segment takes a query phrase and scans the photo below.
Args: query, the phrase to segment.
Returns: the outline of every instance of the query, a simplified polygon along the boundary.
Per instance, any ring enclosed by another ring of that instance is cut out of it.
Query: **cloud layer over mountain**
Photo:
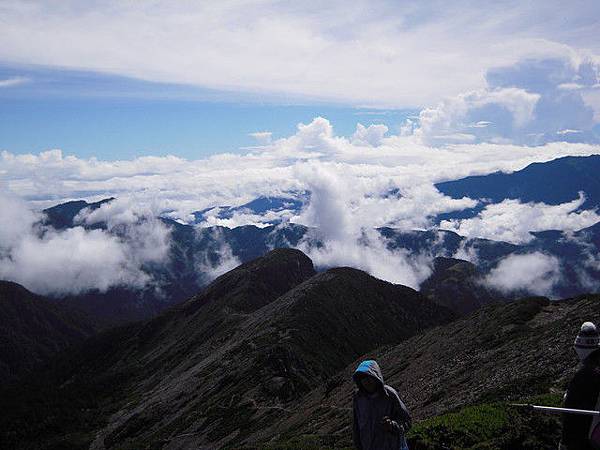
[[[240,209],[220,218],[218,208],[205,213],[203,225],[234,226],[289,221],[319,228],[324,247],[304,247],[318,265],[349,265],[362,268],[379,277],[415,287],[430,273],[432,255],[411,255],[389,250],[373,229],[384,225],[406,230],[431,228],[437,215],[476,207],[479,199],[447,197],[437,190],[433,184],[472,175],[517,171],[534,162],[544,162],[561,157],[600,154],[598,127],[600,110],[600,44],[589,36],[599,6],[585,3],[556,15],[557,2],[544,2],[534,6],[515,1],[509,6],[492,2],[474,12],[468,2],[424,4],[420,2],[378,2],[309,4],[292,7],[273,2],[228,2],[212,5],[153,2],[149,4],[110,2],[83,8],[75,2],[66,2],[59,8],[39,2],[8,1],[0,5],[0,59],[8,64],[36,64],[126,76],[144,80],[258,94],[376,107],[423,108],[418,115],[395,127],[377,123],[358,124],[351,136],[337,136],[330,121],[320,116],[298,126],[295,134],[277,140],[267,128],[250,133],[259,144],[243,154],[220,154],[194,161],[174,156],[144,156],[129,160],[111,161],[67,155],[57,149],[27,155],[0,151],[0,208],[9,212],[0,221],[0,274],[47,293],[81,292],[92,287],[102,290],[119,285],[142,286],[151,285],[143,266],[164,261],[169,250],[169,230],[156,217],[160,215],[186,223],[195,222],[194,212],[218,206],[239,206],[260,196],[296,196],[310,191],[310,200],[302,211],[271,211],[263,215]],[[487,205],[476,217],[443,221],[441,226],[471,238],[482,237],[523,244],[532,238],[528,232],[555,229],[571,232],[599,222],[598,211],[582,211],[584,194],[561,205],[521,202],[518,198]],[[111,196],[119,199],[76,218],[81,226],[61,232],[38,225],[40,209],[71,199],[99,200]],[[515,289],[534,281],[550,293],[556,265],[541,254],[504,261],[491,274],[490,283],[505,291],[513,273],[528,263],[540,269],[538,278],[519,281]],[[200,259],[198,268],[215,276],[238,262],[225,245],[218,268]],[[0,82],[7,89],[36,80],[15,77]]]
[[[0,194],[0,208],[3,212],[0,221],[0,278],[15,281],[38,293],[54,295],[78,294],[93,289],[103,292],[113,287],[124,286],[138,288],[148,287],[153,281],[144,269],[144,265],[164,262],[168,255],[170,237],[168,228],[153,215],[139,210],[136,206],[122,201],[104,205],[90,214],[85,213],[80,216],[80,222],[91,224],[103,219],[108,224],[108,229],[85,229],[81,225],[61,231],[40,224],[41,215],[33,213],[21,200]]]
[[[302,247],[320,266],[346,265],[363,268],[379,278],[416,287],[430,274],[433,255],[408,255],[401,251],[390,251],[373,228],[387,225],[405,230],[429,228],[438,214],[474,207],[477,199],[453,199],[438,192],[433,183],[471,175],[522,169],[532,162],[547,161],[563,156],[600,154],[599,145],[556,142],[535,146],[483,143],[431,147],[423,144],[417,136],[388,135],[382,127],[358,127],[354,137],[337,136],[328,120],[318,117],[308,124],[299,124],[296,134],[258,147],[244,155],[224,154],[192,162],[174,156],[143,157],[128,161],[105,161],[65,156],[58,149],[34,155],[17,155],[2,151],[0,161],[3,187],[2,210],[7,211],[0,227],[3,257],[0,276],[18,281],[38,292],[58,294],[82,292],[91,288],[102,290],[121,285],[138,287],[152,285],[143,265],[164,261],[168,257],[169,231],[156,217],[160,215],[183,221],[193,221],[192,212],[216,205],[240,205],[261,195],[295,195],[300,192],[310,192],[311,200],[295,217],[290,211],[271,212],[264,216],[237,212],[223,222],[215,218],[204,225],[222,224],[231,227],[281,218],[319,228],[324,248]],[[519,243],[532,239],[529,231],[552,229],[572,231],[590,226],[600,220],[597,211],[580,211],[585,195],[559,206],[510,200],[489,205],[475,218],[442,222],[442,227],[472,238],[483,237]],[[84,197],[91,201],[114,195],[119,199],[76,218],[83,225],[106,224],[104,229],[91,230],[78,227],[62,232],[36,226],[39,215],[14,199],[17,194],[29,200],[29,207],[41,209],[64,200]],[[499,265],[490,280],[493,285],[503,289],[523,262],[519,259]],[[216,268],[199,260],[199,268],[216,276],[239,262],[224,245],[221,257],[224,262]],[[548,260],[540,264],[543,292],[551,292],[552,283],[546,283]]]
[[[498,290],[505,293],[510,293],[516,291],[521,291],[539,295],[552,296],[554,287],[560,280],[561,276],[560,261],[555,257],[546,255],[540,252],[528,253],[530,254],[511,255],[501,260],[485,279],[485,283]]]
[[[243,155],[224,154],[197,161],[189,161],[174,156],[158,157],[142,157],[127,161],[105,161],[66,156],[59,150],[46,151],[36,155],[16,155],[5,151],[0,154],[0,168],[3,189],[26,199],[35,207],[46,207],[63,200],[82,197],[92,200],[113,196],[124,199],[130,198],[139,208],[151,208],[173,218],[188,221],[191,212],[218,205],[240,205],[261,195],[285,195],[310,189],[306,174],[315,172],[311,179],[332,176],[345,187],[341,199],[353,222],[363,227],[390,225],[406,229],[428,227],[432,217],[441,213],[476,206],[473,199],[452,199],[441,194],[432,185],[437,182],[496,171],[512,171],[521,169],[533,162],[542,162],[569,155],[585,156],[600,153],[600,146],[590,144],[560,143],[556,142],[534,147],[489,143],[448,145],[436,148],[424,145],[414,136],[378,136],[378,145],[335,135],[331,124],[325,118],[316,118],[309,124],[299,124],[297,134],[273,142]],[[494,236],[517,242],[522,241],[526,228],[538,229],[542,226],[571,230],[591,225],[599,219],[595,212],[574,212],[578,205],[569,203],[558,207],[532,204],[522,205],[516,200],[491,206],[476,220],[446,225],[467,235]],[[525,212],[540,225],[520,224],[517,216]],[[233,217],[227,224],[233,226],[248,223],[248,217]],[[358,128],[360,136],[368,135],[368,127]],[[507,227],[508,220],[519,227]],[[538,221],[539,216],[546,218],[544,224]],[[507,231],[497,233],[500,226]]]
[[[560,205],[547,205],[543,203],[522,203],[518,200],[505,200],[500,203],[487,205],[479,215],[470,219],[442,221],[440,227],[451,230],[465,236],[479,237],[516,243],[524,243],[534,239],[530,232],[550,230],[576,231],[587,227],[600,221],[600,216],[597,211],[591,210],[579,211],[579,207],[584,203],[585,199],[584,193],[580,193],[580,198]]]

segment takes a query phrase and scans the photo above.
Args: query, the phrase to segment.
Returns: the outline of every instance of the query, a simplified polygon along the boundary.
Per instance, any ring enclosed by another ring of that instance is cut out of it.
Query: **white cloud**
[[[104,204],[92,211],[85,209],[76,217],[74,221],[89,225],[100,224],[105,224],[108,232],[121,238],[128,248],[129,256],[136,265],[141,267],[143,264],[163,262],[167,257],[170,246],[170,230],[158,218],[160,211],[155,205],[138,205],[134,197],[125,197]]]
[[[6,0],[0,6],[1,25],[0,30],[0,60],[14,64],[33,64],[96,71],[154,81],[187,84],[217,89],[302,96],[348,103],[403,107],[436,104],[442,97],[484,87],[484,75],[490,67],[511,64],[522,58],[572,55],[582,48],[599,53],[593,18],[599,14],[595,2],[579,3],[577,8],[565,8],[559,2],[485,2],[475,9],[469,2],[403,2],[401,6],[392,1],[322,2],[311,1],[292,5],[279,2],[258,0],[211,3],[195,2],[96,2],[84,8],[74,0],[62,2],[60,8],[41,2]]]
[[[402,250],[394,251],[387,249],[385,240],[373,228],[373,218],[368,218],[360,207],[361,202],[354,187],[348,184],[346,179],[322,167],[312,165],[300,168],[298,176],[306,181],[311,197],[309,205],[295,221],[318,229],[318,238],[323,244],[322,248],[312,245],[312,240],[316,237],[309,234],[304,241],[300,243],[299,248],[309,255],[317,267],[329,267],[348,266],[364,270],[376,277],[384,280],[417,288],[425,278],[430,275],[432,258],[424,255],[410,255]]]
[[[564,90],[577,90],[582,89],[586,86],[576,83],[562,83],[558,85],[558,88]]]
[[[257,132],[249,133],[249,137],[250,136],[257,140],[258,143],[262,145],[266,145],[271,143],[272,139],[272,132],[266,131],[260,131],[262,132]]]
[[[104,292],[111,287],[124,286],[142,288],[153,282],[143,269],[144,264],[162,262],[167,258],[169,247],[169,230],[153,217],[134,222],[121,222],[117,229],[110,225],[108,230],[88,230],[79,226],[62,231],[38,225],[39,216],[28,211],[27,207],[11,198],[0,194],[0,207],[3,211],[3,219],[0,224],[0,278],[15,281],[40,294],[59,296],[70,294],[77,294],[94,289]],[[16,233],[11,224],[20,224],[21,230]]]
[[[262,216],[241,210],[226,220],[210,215],[204,225],[237,226],[247,224],[262,224],[282,219],[320,227],[326,244],[323,249],[306,248],[317,264],[329,266],[343,264],[361,268],[390,281],[416,286],[430,273],[431,254],[408,258],[403,252],[389,252],[373,228],[387,225],[406,230],[431,227],[431,218],[441,213],[473,207],[477,201],[468,198],[452,199],[441,194],[433,183],[501,170],[509,172],[521,169],[533,162],[547,161],[563,156],[600,154],[600,145],[551,143],[538,147],[482,143],[429,147],[410,136],[383,136],[382,129],[368,146],[352,137],[337,136],[327,119],[317,118],[310,123],[299,125],[296,134],[272,142],[243,155],[223,154],[200,160],[191,161],[172,156],[138,158],[128,161],[106,161],[65,156],[60,150],[24,155],[0,152],[0,179],[5,190],[30,199],[30,206],[40,208],[84,196],[90,201],[111,196],[119,198],[94,211],[85,211],[77,220],[86,226],[105,221],[108,228],[104,234],[110,252],[98,254],[107,258],[106,269],[98,278],[80,276],[81,286],[91,286],[93,280],[98,286],[145,283],[142,264],[160,261],[168,246],[168,233],[154,217],[160,214],[185,221],[193,211],[217,205],[239,206],[259,196],[287,196],[293,193],[310,191],[312,195],[309,207],[296,217],[289,211]],[[488,206],[478,218],[444,223],[445,227],[467,236],[523,242],[530,238],[529,231],[548,229],[576,230],[600,220],[595,211],[576,211],[584,199],[578,199],[563,205],[522,204],[515,200]],[[11,276],[32,282],[19,273],[34,252],[25,251],[35,245],[47,249],[69,239],[84,252],[91,252],[102,236],[90,234],[90,245],[76,245],[88,235],[81,229],[71,235],[47,234],[45,238],[36,236],[28,224],[26,233],[11,224],[19,219],[0,221],[0,240],[21,242],[23,250],[20,266],[11,265]],[[41,272],[42,264],[36,261],[32,265],[41,279],[56,282],[35,287],[57,293],[67,284],[66,278]],[[237,262],[223,248],[223,262],[207,270],[215,275]],[[36,216],[22,208],[6,207],[31,224]],[[66,263],[57,251],[56,261],[48,256],[47,263],[55,266]]]
[[[484,128],[492,124],[492,122],[486,121],[479,121],[471,125],[470,126],[470,127],[475,128]]]
[[[282,196],[307,190],[307,182],[298,175],[304,165],[318,166],[345,180],[351,189],[354,205],[364,216],[363,224],[370,223],[375,227],[389,223],[408,228],[428,226],[428,216],[473,206],[471,199],[454,200],[442,195],[433,188],[433,183],[499,171],[510,172],[521,169],[531,163],[548,161],[563,156],[586,156],[600,153],[600,145],[551,143],[538,147],[492,144],[464,144],[435,148],[424,145],[412,137],[388,136],[372,147],[353,143],[351,138],[336,136],[329,122],[323,118],[316,118],[313,122],[299,126],[297,134],[283,138],[243,155],[223,154],[199,160],[187,160],[173,156],[136,158],[128,161],[106,161],[66,156],[59,150],[31,154],[17,155],[5,151],[0,153],[0,180],[4,189],[23,198],[29,198],[32,207],[42,208],[64,201],[84,197],[91,201],[113,196],[124,202],[130,201],[147,214],[168,212],[169,217],[186,220],[191,212],[217,205],[241,205],[261,195]],[[127,203],[118,202],[94,212],[89,220],[110,210],[113,220],[130,213]],[[241,211],[230,224],[255,223],[261,218],[246,216]],[[385,198],[385,193],[393,189],[399,189],[400,198]],[[117,214],[117,205],[122,205],[123,211]]]
[[[493,119],[497,120],[498,114],[505,112],[510,115],[510,121],[508,125],[512,128],[520,128],[532,119],[533,110],[540,96],[536,94],[532,94],[522,89],[509,88],[491,91],[487,90],[475,91],[445,100],[435,108],[428,108],[421,111],[419,119],[419,126],[414,134],[427,143],[434,144],[473,142],[477,140],[477,136],[470,133],[461,133],[462,129],[467,132],[469,128],[489,128],[487,127],[473,127],[472,123],[484,123],[488,125],[493,123],[482,119]],[[494,111],[478,115],[479,111],[493,107]]]
[[[32,235],[28,235],[13,246],[8,259],[3,259],[0,271],[1,278],[15,281],[40,294],[54,295],[77,294],[94,288],[104,292],[111,287],[123,285],[141,288],[149,281],[149,277],[137,267],[131,265],[125,248],[118,239],[98,230],[86,231],[81,226],[58,233],[49,230],[42,238]]]
[[[600,256],[596,248],[588,248],[583,251],[581,258],[582,267],[573,267],[578,278],[579,285],[581,286],[589,292],[598,292],[600,289],[600,280],[597,276],[593,276],[593,272],[598,273],[600,272]]]
[[[489,275],[485,278],[484,282],[495,289],[508,293],[519,291],[525,291],[533,294],[540,295],[553,296],[553,290],[555,285],[560,281],[561,277],[560,263],[557,258],[537,252],[526,254],[511,255],[501,260],[497,266],[490,271]]]
[[[18,86],[28,83],[31,81],[28,77],[16,76],[18,77],[13,77],[1,80],[0,81],[0,88],[6,88]]]
[[[440,228],[451,230],[465,236],[480,237],[515,243],[526,243],[533,239],[530,231],[556,230],[575,231],[588,227],[600,221],[600,215],[594,210],[577,211],[585,201],[585,196],[581,192],[579,198],[572,201],[558,205],[547,205],[543,203],[522,203],[518,200],[507,199],[497,204],[490,204],[476,217],[468,219],[444,221],[440,222]]]
[[[184,213],[215,205],[240,205],[261,194],[276,195],[292,190],[301,191],[304,187],[294,175],[294,168],[307,162],[317,162],[335,171],[386,187],[392,185],[409,188],[413,186],[502,170],[510,172],[521,169],[533,162],[542,162],[565,156],[586,156],[600,153],[600,145],[550,143],[540,147],[492,144],[458,145],[434,148],[423,145],[409,137],[395,136],[388,137],[378,146],[371,148],[353,144],[346,138],[335,136],[328,121],[320,118],[309,124],[300,126],[296,134],[244,155],[223,154],[200,160],[187,160],[173,156],[157,157],[143,157],[125,161],[106,161],[66,156],[59,150],[30,154],[16,155],[5,151],[0,153],[0,177],[5,188],[23,197],[40,199],[39,206],[49,206],[59,200],[81,197],[96,198],[135,194],[140,205],[155,202],[162,209],[173,208]]]
[[[230,228],[234,228],[245,225],[253,225],[262,228],[283,221],[289,221],[296,214],[290,210],[274,211],[268,211],[263,214],[257,214],[241,210],[234,212],[229,218],[222,218],[218,216],[220,208],[216,208],[205,214],[205,220],[198,225],[205,227],[220,226]]]
[[[458,249],[452,256],[453,258],[460,259],[470,262],[478,266],[480,260],[478,251],[476,246],[471,245],[470,239],[465,239],[460,242]]]
[[[9,195],[3,194],[0,190],[0,209],[2,213],[0,216],[0,256],[5,257],[3,253],[7,251],[17,242],[21,240],[30,233],[33,225],[41,219],[41,214],[33,212],[21,199],[13,195]]]
[[[202,277],[202,282],[207,283],[240,265],[241,261],[233,255],[232,249],[223,236],[222,231],[218,228],[212,228],[209,233],[214,245],[210,246],[205,252],[198,252],[194,254],[195,261],[194,264],[196,272]],[[206,231],[200,231],[198,232],[206,233]]]
[[[352,137],[352,143],[355,145],[360,145],[376,147],[380,145],[384,139],[385,135],[389,130],[387,126],[382,124],[374,124],[367,127],[359,123],[356,128],[356,130]]]
[[[600,76],[600,63],[590,56],[576,60],[571,56],[566,55],[561,58],[535,59],[523,60],[509,66],[491,68],[486,75],[487,86],[483,89],[447,98],[434,108],[427,108],[421,111],[419,123],[412,121],[404,126],[408,133],[412,130],[423,142],[435,145],[462,142],[474,142],[519,143],[530,145],[537,145],[551,141],[598,142],[600,138],[593,130],[595,123],[595,105],[589,102],[589,93],[595,90]],[[574,90],[575,84],[569,81],[578,81]]]

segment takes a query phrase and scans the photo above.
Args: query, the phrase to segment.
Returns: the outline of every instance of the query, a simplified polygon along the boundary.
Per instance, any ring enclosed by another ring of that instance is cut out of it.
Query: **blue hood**
[[[367,375],[372,377],[376,379],[380,384],[382,389],[384,388],[384,379],[380,368],[378,364],[375,360],[366,360],[360,363],[353,375],[353,379],[357,385],[360,390],[362,390],[361,386],[358,382],[358,378],[363,375]]]

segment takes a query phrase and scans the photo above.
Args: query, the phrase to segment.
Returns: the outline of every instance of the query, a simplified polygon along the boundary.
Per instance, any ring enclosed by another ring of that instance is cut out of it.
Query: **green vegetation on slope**
[[[410,450],[531,450],[556,449],[560,437],[560,416],[541,413],[513,407],[503,401],[469,406],[415,423],[408,436]],[[291,439],[251,446],[233,447],[229,450],[305,450],[352,449],[350,436],[342,437],[338,435],[302,435]],[[558,407],[561,403],[561,396],[557,394],[550,394],[526,399],[522,402]]]
[[[416,423],[409,435],[410,448],[416,450],[453,450],[457,449],[482,450],[487,449],[536,450],[556,448],[560,437],[560,416],[552,415],[515,408],[506,403],[496,402],[470,406]],[[532,403],[558,407],[562,401],[560,395],[551,394],[525,399],[523,403]]]

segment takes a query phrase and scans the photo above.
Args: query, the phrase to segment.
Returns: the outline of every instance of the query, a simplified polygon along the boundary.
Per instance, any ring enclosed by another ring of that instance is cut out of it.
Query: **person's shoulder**
[[[584,385],[600,380],[600,367],[593,365],[583,365],[575,372],[569,386],[575,386]]]
[[[396,397],[399,398],[398,392],[392,387],[388,385],[384,385],[384,389],[387,394],[388,392],[388,395],[391,395]]]

